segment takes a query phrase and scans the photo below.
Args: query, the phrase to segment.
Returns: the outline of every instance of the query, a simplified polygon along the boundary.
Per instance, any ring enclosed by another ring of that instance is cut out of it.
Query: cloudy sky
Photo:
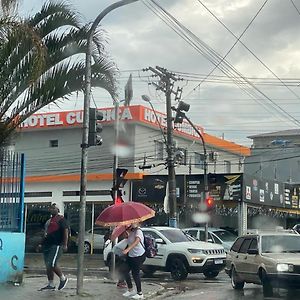
[[[142,94],[149,95],[155,108],[165,112],[165,95],[147,83],[152,82],[151,73],[141,71],[147,66],[160,66],[178,73],[184,79],[175,85],[183,88],[182,100],[192,105],[188,115],[194,123],[203,126],[206,132],[245,145],[250,145],[251,141],[246,137],[256,134],[300,127],[300,34],[300,0],[154,0],[174,18],[171,25],[163,11],[150,0],[141,0],[109,13],[102,22],[102,27],[107,31],[108,41],[107,49],[120,70],[119,87],[120,100],[124,97],[124,86],[131,72],[133,76],[134,97],[131,104],[147,104],[140,99]],[[100,12],[116,0],[70,0],[69,2],[81,13],[84,23],[93,21]],[[39,10],[44,1],[40,0],[23,0],[21,10],[24,15],[32,14]],[[94,103],[99,107],[112,106],[112,101],[107,93],[99,89],[93,92]],[[61,105],[62,109],[81,109],[83,104],[83,95],[75,96],[68,102]],[[44,110],[58,110],[53,106]]]

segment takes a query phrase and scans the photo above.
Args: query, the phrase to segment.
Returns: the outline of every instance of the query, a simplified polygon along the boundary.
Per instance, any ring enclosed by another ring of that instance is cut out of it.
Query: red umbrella
[[[95,223],[98,225],[105,226],[128,225],[134,223],[138,223],[148,219],[155,215],[155,211],[150,208],[142,203],[135,202],[129,201],[131,202],[126,202],[116,205],[112,205],[103,210],[97,218]]]
[[[127,225],[120,225],[116,226],[112,232],[111,237],[110,236],[111,241],[115,240],[117,238],[121,235],[127,230],[129,226]]]

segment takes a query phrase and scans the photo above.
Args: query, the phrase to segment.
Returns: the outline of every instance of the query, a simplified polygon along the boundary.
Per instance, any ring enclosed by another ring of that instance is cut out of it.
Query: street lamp
[[[97,17],[94,21],[87,35],[87,46],[85,64],[86,71],[85,78],[84,105],[83,110],[83,125],[82,142],[81,146],[82,150],[81,157],[81,167],[80,190],[80,206],[79,217],[80,221],[79,228],[78,243],[77,286],[77,294],[82,294],[83,284],[83,275],[84,247],[85,218],[86,216],[86,200],[87,178],[88,147],[89,119],[89,112],[91,93],[91,79],[92,75],[91,68],[92,46],[92,40],[96,29],[98,25],[105,16],[110,12],[115,9],[128,4],[139,1],[137,0],[123,0],[115,3],[109,6],[102,11]]]
[[[182,101],[180,101],[177,108],[173,107],[172,108],[176,113],[175,120],[174,118],[174,123],[182,123],[185,118],[199,136],[202,142],[204,154],[204,164],[203,168],[204,174],[204,194],[202,198],[200,209],[205,211],[205,200],[209,198],[208,176],[207,167],[207,155],[206,144],[202,134],[201,133],[188,117],[187,117],[185,113],[189,110],[190,106],[190,105]],[[206,221],[205,226],[205,240],[207,243],[208,239],[208,224]]]
[[[143,100],[148,103],[149,103],[154,114],[156,119],[157,124],[158,123],[162,136],[164,139],[165,144],[167,147],[167,142],[164,131],[163,130],[160,122],[159,121],[156,111],[154,109],[153,105],[149,96],[147,95],[142,95],[142,100]]]

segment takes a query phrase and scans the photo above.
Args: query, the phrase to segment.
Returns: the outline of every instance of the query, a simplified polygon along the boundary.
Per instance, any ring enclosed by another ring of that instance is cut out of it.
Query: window
[[[201,241],[205,241],[205,232],[204,231],[200,231],[199,240]]]
[[[229,161],[224,161],[225,171],[224,169],[225,173],[231,173],[231,162]]]
[[[186,232],[188,233],[186,234],[188,234],[194,238],[197,239],[197,232],[199,231],[195,230],[190,230]]]
[[[49,143],[49,147],[58,147],[58,140],[50,140]]]
[[[256,238],[252,240],[250,245],[249,249],[253,249],[254,250],[258,249],[257,244],[257,239]]]
[[[237,252],[238,252],[240,248],[242,243],[243,243],[244,239],[245,238],[238,238],[234,244],[233,245],[231,249],[232,251]]]
[[[180,163],[180,164],[185,165],[187,164],[187,150],[183,148],[177,148],[175,151],[175,159],[177,158]]]
[[[195,168],[204,169],[204,160],[205,156],[204,155],[199,153],[195,153]]]
[[[91,196],[104,195],[111,195],[111,190],[87,190],[86,193],[87,196]],[[80,196],[80,191],[63,191],[63,196]]]
[[[52,197],[52,192],[25,192],[24,195],[26,197],[39,197],[37,198],[46,197]]]
[[[245,239],[242,245],[241,246],[240,251],[239,249],[239,253],[247,253],[247,251],[249,248],[250,244],[252,240],[250,239]]]
[[[161,239],[161,237],[156,233],[152,231],[143,230],[144,235],[150,235],[152,238],[157,239]]]
[[[156,159],[163,160],[164,158],[164,143],[160,141],[155,141],[155,155]]]

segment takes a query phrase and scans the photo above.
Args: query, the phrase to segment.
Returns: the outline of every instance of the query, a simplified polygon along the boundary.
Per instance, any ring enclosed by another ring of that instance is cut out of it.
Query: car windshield
[[[223,230],[217,230],[212,232],[222,241],[225,242],[233,242],[235,241],[237,237],[233,234],[227,231]]]
[[[180,230],[173,229],[175,230],[166,229],[168,230],[160,230],[160,231],[169,241],[173,243],[182,242],[187,242],[192,241]]]
[[[300,237],[299,235],[291,236],[269,235],[267,236],[262,236],[261,241],[262,239],[262,253],[300,253]]]

